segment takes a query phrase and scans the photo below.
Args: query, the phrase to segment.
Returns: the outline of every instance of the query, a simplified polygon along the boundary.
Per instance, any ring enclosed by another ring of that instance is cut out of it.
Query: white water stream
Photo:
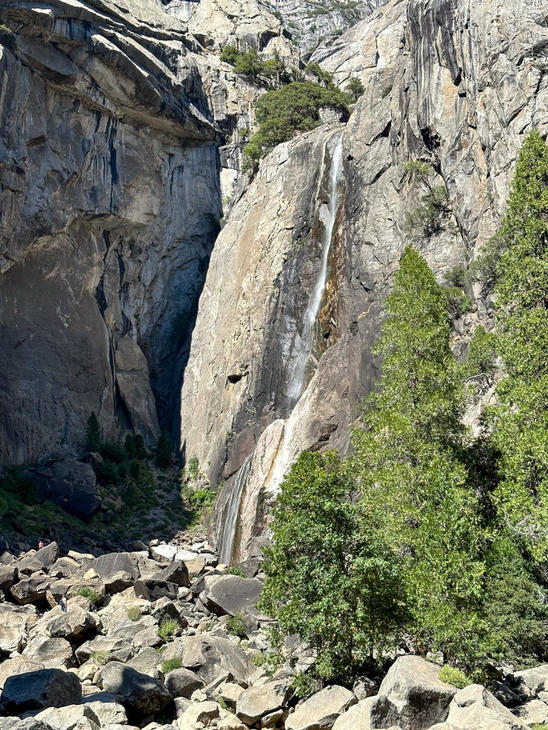
[[[297,337],[297,342],[291,357],[286,392],[292,412],[303,392],[308,362],[313,350],[316,320],[318,316],[327,280],[329,256],[340,198],[339,185],[343,167],[343,132],[340,133],[332,155],[328,185],[328,204],[323,204],[319,213],[324,229],[320,268],[304,315],[302,332]],[[222,527],[219,542],[219,562],[227,564],[231,561],[241,502],[250,473],[253,455],[253,451],[245,460],[236,475],[227,504],[224,509],[222,520]],[[285,453],[288,440],[287,433],[273,467],[274,477],[278,486],[290,465]]]

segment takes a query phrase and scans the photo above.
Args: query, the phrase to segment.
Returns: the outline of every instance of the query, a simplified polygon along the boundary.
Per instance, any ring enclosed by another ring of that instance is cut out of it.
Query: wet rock
[[[288,716],[285,724],[286,730],[319,730],[323,728],[331,728],[339,715],[357,701],[352,692],[342,687],[334,685],[328,687],[313,695]]]
[[[7,677],[5,681],[0,700],[8,712],[18,714],[28,711],[44,709],[50,707],[61,707],[80,703],[82,695],[81,685],[76,675],[71,672],[66,672],[59,669],[43,669]]]

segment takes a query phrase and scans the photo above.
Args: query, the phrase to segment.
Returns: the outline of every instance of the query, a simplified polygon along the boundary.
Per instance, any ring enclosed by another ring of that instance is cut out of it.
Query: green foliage
[[[255,80],[263,70],[263,63],[260,58],[258,53],[254,48],[244,53],[239,54],[234,63],[234,71],[238,74],[246,75],[250,80]]]
[[[38,500],[38,490],[34,482],[27,478],[23,472],[23,467],[17,466],[8,466],[3,468],[3,472],[0,472],[0,492],[9,493],[15,495],[24,503],[30,505],[35,504]]]
[[[123,445],[117,442],[105,442],[101,444],[99,452],[104,459],[119,464],[125,461],[127,456]]]
[[[101,443],[101,432],[99,423],[95,412],[92,412],[87,421],[86,436],[86,449],[91,452],[95,452],[99,450]]]
[[[246,76],[248,80],[254,83],[258,82],[262,76],[263,80],[274,79],[277,85],[288,82],[291,78],[289,73],[279,55],[275,53],[275,57],[264,62],[258,53],[254,48],[246,52],[240,52],[234,46],[226,45],[223,50],[220,57],[222,61],[226,62],[233,66],[235,73]]]
[[[223,49],[220,56],[220,60],[229,64],[234,65],[241,54],[238,49],[231,45],[226,45]]]
[[[244,578],[246,577],[244,573],[239,567],[235,566],[232,566],[227,572],[228,574],[235,575]]]
[[[301,672],[296,672],[293,679],[292,686],[296,696],[300,699],[305,699],[318,692],[321,688],[321,684],[317,677],[312,674]]]
[[[105,650],[101,651],[96,651],[92,653],[92,657],[99,666],[103,666],[107,663],[110,653]]]
[[[324,70],[316,63],[309,63],[306,67],[306,71],[311,74],[317,77],[320,82],[325,86],[329,88],[333,85],[333,74],[330,73]]]
[[[480,381],[489,380],[493,375],[495,370],[496,350],[496,336],[491,332],[488,333],[482,326],[478,326],[474,331],[468,348],[467,357],[463,367],[463,374],[466,379],[476,379]]]
[[[77,592],[77,595],[82,596],[88,600],[90,604],[97,605],[101,604],[101,597],[99,593],[93,589],[88,586],[81,586]]]
[[[451,211],[449,201],[447,188],[443,185],[438,185],[430,188],[421,198],[421,203],[414,211],[406,213],[406,229],[409,233],[413,233],[425,237],[429,237],[442,230],[444,226],[444,220]]]
[[[537,560],[542,561],[548,557],[548,231],[548,147],[537,132],[533,131],[526,140],[518,161],[507,210],[499,236],[506,244],[497,267],[496,300],[498,309],[497,322],[500,331],[497,343],[497,351],[503,358],[506,375],[497,388],[499,403],[493,414],[493,442],[500,452],[499,469],[501,480],[495,496],[501,518],[512,532],[521,539]]]
[[[401,559],[401,572],[405,579],[405,594],[411,615],[407,630],[414,636],[415,646],[444,651],[449,658],[466,654],[472,644],[484,569],[481,557],[485,543],[480,524],[478,498],[467,482],[467,470],[460,457],[464,435],[460,420],[464,394],[455,360],[450,350],[450,331],[445,294],[425,262],[413,248],[406,248],[391,292],[386,301],[386,316],[376,353],[383,356],[383,371],[379,389],[368,399],[363,418],[363,427],[355,432],[356,461],[362,484],[364,510],[379,515],[393,550]]]
[[[178,622],[174,619],[165,619],[160,625],[158,629],[158,635],[162,640],[166,642],[170,641],[179,627]]]
[[[461,289],[465,286],[466,280],[466,268],[461,265],[457,265],[446,272],[444,279],[445,279],[445,284],[450,287],[457,287]]]
[[[270,91],[259,98],[256,108],[256,119],[260,126],[244,150],[244,165],[246,169],[256,169],[260,158],[276,145],[291,138],[296,131],[304,131],[312,128],[318,124],[320,110],[325,107],[337,110],[347,118],[349,113],[346,96],[336,88],[325,88],[313,82],[293,82],[277,90]]]
[[[401,579],[394,565],[394,555],[379,538],[377,524],[352,501],[355,486],[350,472],[334,453],[304,453],[299,458],[283,482],[274,510],[272,523],[273,547],[265,549],[265,587],[260,600],[261,609],[277,618],[281,630],[287,634],[297,633],[317,650],[316,675],[327,680],[350,678],[356,669],[371,660],[374,652],[379,656],[394,643],[401,621]]]
[[[228,618],[226,626],[229,634],[243,638],[247,637],[247,627],[245,617],[242,613],[238,613]]]
[[[346,91],[352,100],[352,101],[356,102],[363,94],[365,92],[365,88],[360,80],[356,77],[352,77],[349,81],[346,86]]]
[[[141,610],[139,606],[130,606],[127,610],[127,614],[129,619],[134,622],[138,621],[141,617]]]
[[[403,173],[404,179],[406,179],[412,183],[417,183],[426,184],[433,172],[432,167],[428,164],[420,160],[409,160],[403,167]]]
[[[450,286],[445,288],[445,293],[447,301],[447,308],[452,319],[457,319],[472,310],[472,300],[464,293],[462,289],[456,286]]]
[[[442,681],[452,685],[459,689],[461,689],[473,683],[460,669],[446,664],[440,670],[438,678]]]
[[[199,459],[195,456],[189,459],[186,465],[186,468],[188,472],[189,477],[194,481],[196,481],[198,477],[199,473]]]
[[[155,460],[157,465],[163,468],[167,467],[172,463],[173,443],[169,431],[166,429],[162,429],[155,451]]]
[[[174,670],[182,668],[182,661],[180,657],[175,657],[175,658],[164,660],[161,665],[162,674],[166,675],[170,672]]]

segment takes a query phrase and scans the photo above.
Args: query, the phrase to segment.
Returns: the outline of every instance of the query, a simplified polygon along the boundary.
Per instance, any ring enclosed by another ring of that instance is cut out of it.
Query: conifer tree
[[[507,210],[499,236],[505,250],[497,266],[496,302],[498,309],[498,351],[504,360],[505,376],[497,390],[499,402],[493,412],[494,422],[493,441],[500,453],[499,465],[500,483],[495,495],[500,515],[513,534],[521,538],[538,561],[545,560],[548,555],[548,148],[538,132],[534,130],[524,143],[517,165]]]
[[[96,414],[92,411],[87,421],[86,436],[86,449],[91,452],[98,451],[101,445],[101,432],[99,423]]]
[[[417,648],[434,648],[444,651],[448,657],[470,655],[478,629],[477,622],[484,565],[481,557],[483,538],[478,501],[473,489],[468,486],[466,469],[461,455],[464,433],[461,424],[463,393],[457,365],[450,349],[450,326],[445,295],[423,258],[409,246],[403,255],[392,292],[386,299],[386,316],[376,353],[383,356],[382,375],[377,391],[370,396],[365,409],[362,428],[355,430],[354,441],[358,470],[362,481],[363,503],[369,511],[380,510],[395,552],[401,557],[408,601],[413,617],[411,629]]]

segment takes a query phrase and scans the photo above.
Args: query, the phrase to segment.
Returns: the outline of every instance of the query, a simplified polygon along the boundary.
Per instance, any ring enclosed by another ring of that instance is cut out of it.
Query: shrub
[[[496,338],[493,332],[487,332],[482,326],[478,326],[474,331],[468,348],[467,357],[463,367],[463,373],[465,378],[476,378],[480,376],[492,376],[495,370],[496,350]]]
[[[134,622],[138,621],[141,617],[141,610],[139,606],[130,606],[127,610],[127,614],[129,619]]]
[[[182,668],[182,661],[180,657],[176,657],[171,659],[165,660],[162,662],[161,669],[163,674],[166,675],[170,672],[174,670]]]
[[[337,110],[347,119],[349,114],[346,95],[336,88],[325,88],[319,84],[311,82],[293,82],[277,90],[270,91],[259,98],[256,108],[256,119],[260,126],[244,150],[244,165],[246,169],[256,170],[259,159],[268,151],[278,144],[291,138],[296,131],[304,131],[312,128],[319,123],[320,110],[325,107]]]
[[[452,685],[459,689],[462,689],[473,682],[458,668],[445,664],[440,670],[438,677],[442,681]]]
[[[178,622],[174,619],[165,619],[160,625],[158,629],[158,635],[162,640],[166,642],[170,641],[179,627]]]
[[[119,464],[126,460],[127,456],[123,445],[117,442],[105,442],[101,444],[100,453],[103,458],[114,463]]]
[[[233,616],[229,617],[226,624],[229,634],[243,638],[247,637],[247,628],[246,624],[245,617],[242,613],[238,613]]]
[[[110,653],[105,650],[103,651],[96,651],[92,653],[92,657],[98,665],[103,666],[107,663]]]
[[[233,66],[240,55],[241,55],[237,48],[231,45],[226,45],[223,49],[220,56],[220,60],[229,64]]]
[[[99,593],[93,589],[88,586],[82,586],[77,590],[77,595],[82,596],[88,600],[90,604],[97,605],[101,602],[101,597]]]
[[[294,690],[297,697],[301,699],[305,699],[319,691],[321,688],[321,684],[315,676],[304,672],[296,672],[292,682],[292,687]]]
[[[259,651],[259,652],[254,653],[251,658],[253,665],[259,667],[264,665],[265,661],[265,656],[266,655]]]
[[[445,287],[445,293],[447,300],[447,305],[449,313],[452,319],[457,319],[463,315],[470,312],[472,309],[472,301],[458,286]]]
[[[448,286],[453,287],[457,287],[461,289],[465,286],[466,280],[466,269],[463,265],[458,265],[447,271],[444,277],[445,283]]]
[[[235,566],[234,566],[230,568],[229,567],[228,574],[229,574],[244,578],[246,577],[243,571],[239,567]]]
[[[199,470],[199,459],[195,456],[189,459],[186,465],[189,477],[194,481],[198,480]]]
[[[354,77],[349,80],[346,86],[346,90],[350,97],[354,102],[365,92],[365,88],[362,83],[358,78]]]

